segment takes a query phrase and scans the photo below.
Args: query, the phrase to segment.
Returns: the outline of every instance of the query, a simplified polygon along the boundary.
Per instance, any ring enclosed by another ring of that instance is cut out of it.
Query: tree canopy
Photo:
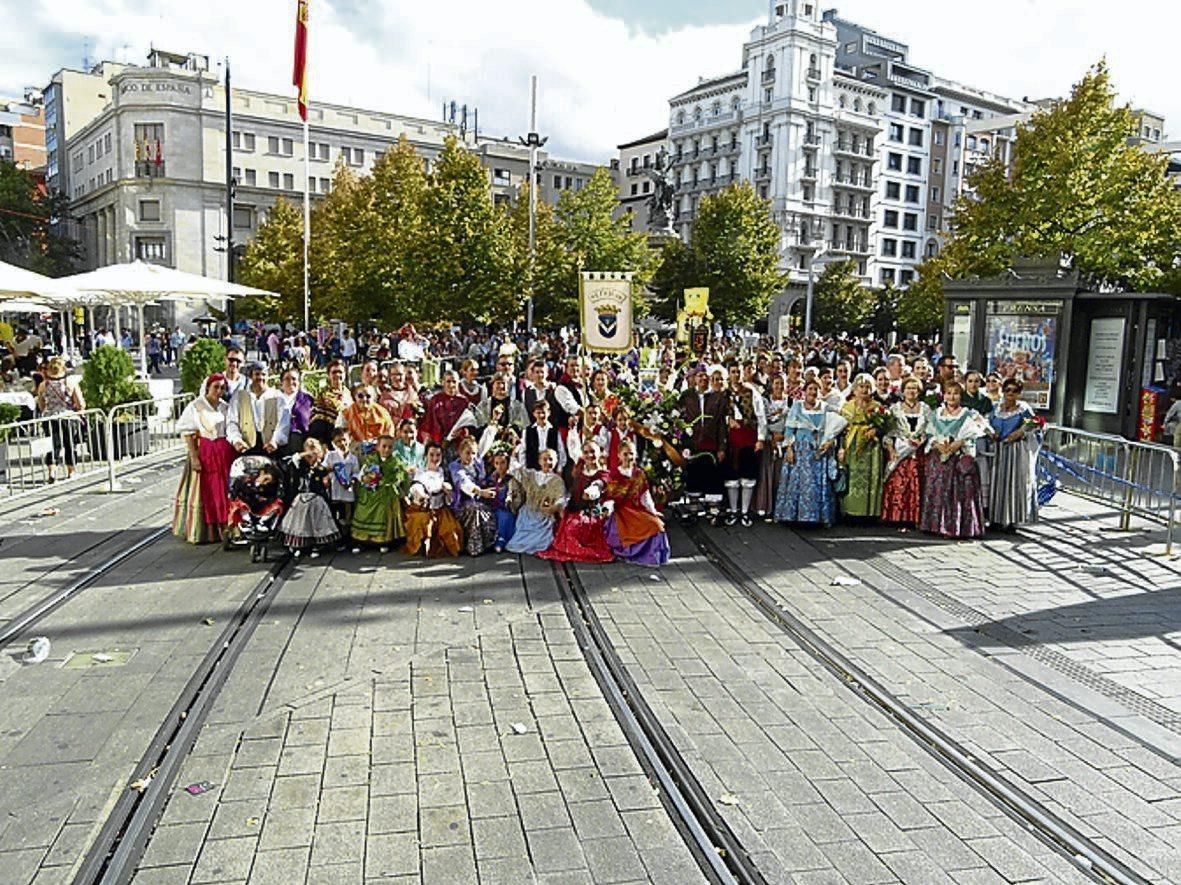
[[[60,276],[74,272],[80,251],[78,243],[62,233],[58,222],[68,219],[68,198],[48,192],[35,176],[7,160],[0,160],[0,260],[51,276]]]

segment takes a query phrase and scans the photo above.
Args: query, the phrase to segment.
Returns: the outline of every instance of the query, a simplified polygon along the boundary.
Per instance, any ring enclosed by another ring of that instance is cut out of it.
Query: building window
[[[319,181],[320,189],[319,187],[321,193],[325,194],[330,193],[331,183],[330,179],[326,178],[320,178]]]
[[[897,250],[898,240],[891,238],[884,238],[882,241],[882,255],[888,257],[893,257],[897,255]]]
[[[254,218],[254,208],[250,206],[234,206],[234,228],[237,230],[249,230],[253,228]]]
[[[135,124],[134,128],[136,171],[138,177],[154,177],[163,176],[165,171],[164,158],[164,124],[150,124]]]
[[[273,154],[279,154],[280,150],[280,139],[276,136],[268,136],[268,153]]]
[[[977,149],[977,138],[974,136],[968,136],[967,141],[967,149],[973,151]]]
[[[919,157],[915,157],[908,157],[907,166],[907,174],[922,175],[922,159]]]
[[[943,170],[943,162],[942,158],[932,158],[932,172],[935,174],[942,174]]]
[[[651,183],[652,182],[648,181],[643,182],[642,192],[645,194],[649,194],[651,189]],[[580,187],[577,189],[581,189]]]
[[[168,261],[167,250],[167,239],[162,236],[137,236],[135,240],[135,257],[146,262],[158,264],[164,264]]]
[[[94,145],[89,145],[87,151],[87,163],[88,165],[93,163],[95,159],[95,149]]]
[[[809,183],[802,185],[802,192],[803,200],[807,202],[812,202],[814,199],[814,185]]]
[[[764,103],[768,104],[772,102],[773,98],[773,91],[770,87],[764,90]]]
[[[907,286],[911,284],[914,278],[914,270],[901,270],[899,280],[901,286]]]
[[[901,124],[895,123],[891,123],[889,126],[889,140],[896,142],[902,142],[904,135],[904,128]]]
[[[161,205],[159,200],[140,200],[138,205],[139,209],[139,221],[144,222],[159,222],[161,219]]]
[[[953,163],[952,173],[954,177],[959,175],[959,160],[954,160]]]
[[[324,161],[329,160],[330,145],[327,143],[320,143],[318,146],[318,159]]]
[[[905,213],[903,220],[903,229],[909,231],[918,231],[918,217],[917,213]]]
[[[933,186],[930,190],[930,201],[934,203],[941,203],[941,188],[937,186]]]
[[[291,173],[283,173],[283,188],[288,191],[294,191],[294,175]]]
[[[895,210],[886,210],[884,214],[883,227],[898,229],[899,213]]]
[[[112,149],[112,137],[111,133],[107,133],[104,137],[103,141],[104,145],[104,151],[109,154]]]
[[[808,86],[808,101],[812,103],[816,102],[817,98],[817,89],[813,86]],[[855,110],[860,110],[860,108],[855,104]]]
[[[886,198],[889,199],[896,200],[900,199],[901,190],[899,182],[886,182]]]
[[[923,146],[924,140],[924,133],[922,129],[914,128],[910,128],[909,133],[909,145],[919,147]]]
[[[910,111],[911,115],[921,118],[925,118],[925,102],[918,99],[911,99],[910,106]]]
[[[240,149],[241,145],[241,132],[236,130],[232,132],[232,147],[236,150]]]
[[[895,273],[894,269],[888,268],[883,268],[880,272],[880,278],[882,285],[893,285],[895,282]]]
[[[502,185],[511,185],[511,175],[509,169],[499,168],[494,168],[493,173],[493,179],[495,184]]]
[[[931,258],[937,256],[939,248],[938,242],[934,240],[929,240],[926,246],[925,253],[926,257]]]
[[[283,138],[281,142],[281,151],[283,156],[287,156],[289,157],[293,155],[293,140],[289,138]]]
[[[927,229],[933,231],[937,231],[939,224],[939,217],[935,214],[928,215],[928,222]]]
[[[630,195],[635,197],[638,193],[638,183],[632,183],[630,189]]]
[[[907,106],[907,100],[905,96],[896,94],[892,96],[892,103],[891,105],[892,111],[899,113],[905,113]]]
[[[562,177],[559,175],[555,175],[554,178],[553,186],[555,190],[560,190],[562,186]]]
[[[254,133],[243,132],[242,134],[241,149],[246,152],[251,152],[255,151],[256,138]]]
[[[317,179],[318,178],[309,176],[307,179],[307,189],[309,193],[316,193]]]
[[[268,184],[270,188],[278,189],[280,185],[280,177],[279,173],[275,171],[268,172]]]
[[[364,166],[364,159],[365,153],[363,148],[353,148],[353,165],[358,166]]]
[[[903,258],[912,259],[916,258],[916,243],[913,241],[902,241],[901,252]]]
[[[936,129],[934,132],[934,144],[937,146],[943,146],[945,143],[945,132],[941,129]]]
[[[909,203],[919,203],[920,190],[918,185],[907,185],[905,192],[905,200]]]
[[[245,184],[249,186],[255,186],[257,179],[256,170],[251,168],[247,168],[244,170],[245,178]]]
[[[894,171],[901,171],[902,167],[902,155],[898,153],[892,152],[888,154],[887,161],[887,169]]]
[[[232,167],[232,177],[236,182],[241,180],[242,176],[242,171],[240,167]]]

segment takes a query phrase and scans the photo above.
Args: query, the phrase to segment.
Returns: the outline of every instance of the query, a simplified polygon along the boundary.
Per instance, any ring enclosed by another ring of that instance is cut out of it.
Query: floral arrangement
[[[1045,428],[1047,423],[1044,417],[1031,412],[1026,417],[1020,428],[1027,433],[1041,433]]]
[[[610,416],[620,404],[628,409],[637,433],[656,444],[646,447],[641,466],[647,477],[654,497],[658,502],[675,500],[682,487],[682,468],[670,455],[671,445],[682,436],[688,426],[680,415],[678,392],[660,389],[640,391],[632,387],[622,387],[604,402],[604,409]]]
[[[375,491],[381,483],[382,477],[382,469],[377,463],[368,463],[361,469],[357,480],[360,486],[365,489],[371,491]]]
[[[871,400],[870,405],[866,411],[867,424],[874,430],[879,441],[883,439],[895,429],[896,421],[892,413],[884,406],[875,400]]]

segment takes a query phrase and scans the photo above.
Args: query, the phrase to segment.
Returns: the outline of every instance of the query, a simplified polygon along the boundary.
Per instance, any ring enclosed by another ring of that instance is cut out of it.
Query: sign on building
[[[625,352],[631,347],[633,318],[632,311],[632,272],[580,272],[580,309],[582,346],[591,352]]]

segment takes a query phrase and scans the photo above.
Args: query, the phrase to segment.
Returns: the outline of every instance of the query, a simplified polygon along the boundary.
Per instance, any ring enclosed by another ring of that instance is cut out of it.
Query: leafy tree
[[[1000,158],[993,158],[968,180],[975,195],[960,197],[955,206],[952,236],[936,265],[954,277],[999,274],[1017,257],[1062,254],[1097,285],[1145,291],[1157,287],[1181,255],[1181,194],[1165,176],[1167,157],[1145,152],[1131,140],[1138,132],[1138,116],[1127,106],[1115,106],[1115,93],[1106,64],[1101,62],[1087,72],[1068,98],[1034,115],[1027,125],[1019,127],[1011,173]]]
[[[875,305],[868,319],[867,325],[877,338],[885,338],[896,328],[900,291],[891,285],[887,285],[876,291]]]
[[[769,203],[757,195],[749,182],[743,182],[701,199],[688,250],[692,256],[687,260],[673,249],[672,256],[681,264],[662,276],[662,286],[671,278],[682,282],[687,270],[696,277],[691,285],[710,287],[710,309],[717,319],[727,325],[749,324],[766,314],[772,297],[783,288],[787,280],[778,267],[780,230],[770,215]]]
[[[682,303],[684,290],[700,285],[701,276],[697,268],[693,251],[679,238],[672,238],[665,242],[660,253],[658,266],[649,285],[653,293],[652,308],[654,313],[663,318],[673,320]]]
[[[279,293],[279,299],[260,299],[248,305],[251,315],[260,319],[302,321],[303,313],[303,272],[302,249],[303,225],[302,209],[283,199],[279,199],[261,224],[238,265],[238,277],[243,284]]]
[[[873,312],[877,301],[876,293],[861,283],[857,273],[857,263],[852,260],[829,262],[814,283],[813,330],[824,335],[858,331],[865,327]]]
[[[572,320],[577,316],[579,271],[617,271],[633,273],[633,308],[637,316],[647,313],[644,291],[656,267],[657,258],[649,246],[646,233],[632,231],[629,216],[615,217],[618,206],[618,191],[610,172],[600,167],[581,190],[566,190],[560,195],[555,212],[561,241],[573,260],[566,273],[566,280],[560,292],[554,295],[554,309],[548,319],[557,322]]]
[[[539,200],[536,210],[534,260],[530,269],[528,241],[529,185],[526,184],[520,191],[514,204],[509,211],[508,226],[512,246],[513,274],[516,290],[527,296],[531,290],[534,298],[534,317],[536,322],[543,324],[563,322],[577,314],[577,282],[572,283],[576,269],[574,258],[567,250],[552,206]]]
[[[81,249],[76,241],[60,234],[60,222],[68,218],[68,199],[62,195],[47,192],[34,176],[7,160],[0,160],[0,260],[51,276],[58,276],[74,272]]]
[[[367,209],[367,189],[359,176],[341,158],[334,169],[331,190],[312,214],[309,268],[312,297],[312,317],[334,317],[350,320],[365,319],[364,296],[365,282],[360,271],[363,243],[373,219]]]
[[[898,295],[897,310],[897,320],[899,331],[908,334],[926,335],[941,328],[944,317],[944,300],[943,291],[946,263],[941,256],[922,262],[918,269],[918,277],[909,287]]]
[[[187,393],[198,393],[202,383],[209,374],[222,371],[225,364],[225,348],[219,341],[209,338],[199,338],[185,349],[180,361],[180,374],[182,390]]]

